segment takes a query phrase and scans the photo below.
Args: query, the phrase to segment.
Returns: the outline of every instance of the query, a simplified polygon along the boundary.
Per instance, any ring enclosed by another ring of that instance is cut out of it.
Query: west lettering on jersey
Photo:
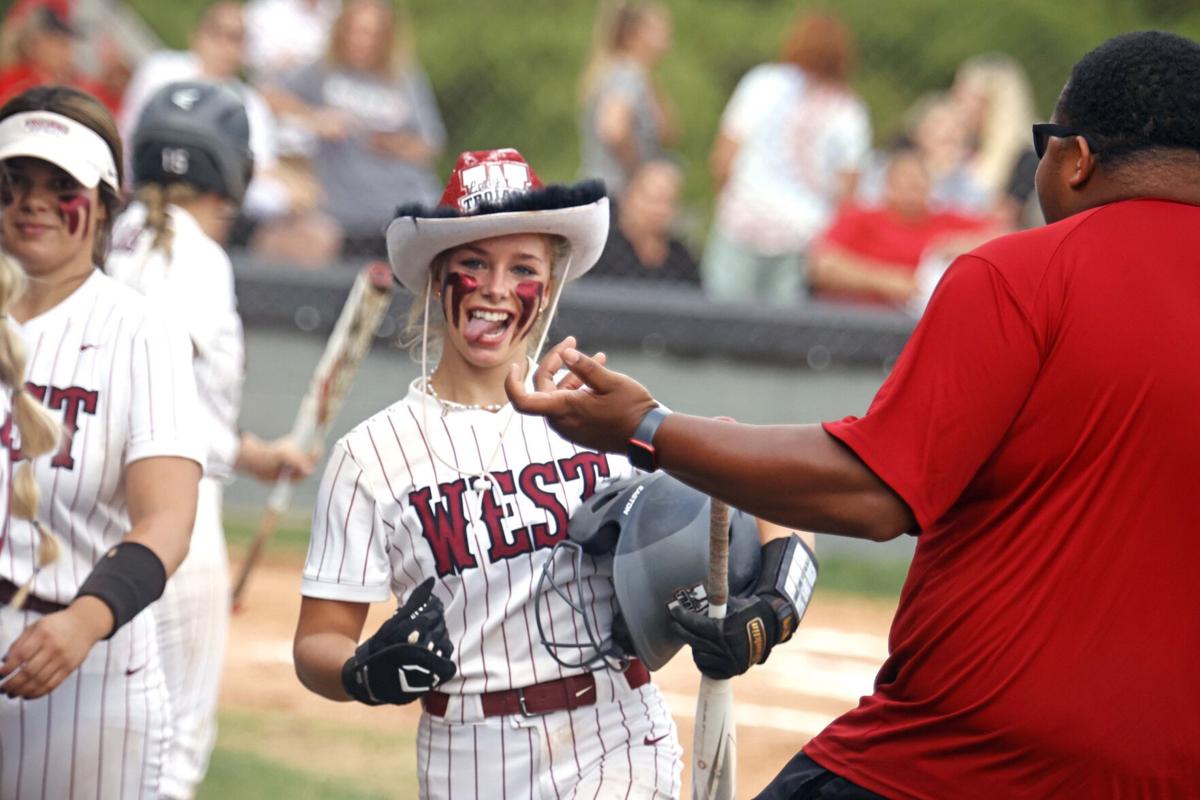
[[[448,483],[439,484],[439,499],[436,503],[432,501],[432,490],[427,486],[409,493],[409,503],[418,513],[423,533],[435,557],[435,567],[439,576],[462,573],[466,569],[478,566],[467,542],[463,496],[466,486],[465,480],[461,479]]]
[[[582,480],[581,499],[585,500],[594,494],[600,479],[611,476],[610,464],[604,455],[590,452],[581,452],[571,457],[554,462],[528,464],[515,479],[512,471],[494,472],[492,488],[482,493],[479,516],[488,534],[487,559],[493,563],[530,553],[537,549],[549,548],[566,537],[569,521],[567,511],[551,487],[560,483],[559,472],[566,481]],[[439,485],[439,497],[434,501],[430,487],[412,491],[407,498],[417,512],[423,534],[434,556],[437,573],[441,577],[479,566],[468,542],[466,480],[460,480]],[[515,506],[521,495],[548,515],[551,521],[506,529],[506,523],[521,518]]]
[[[74,435],[78,428],[78,417],[80,412],[96,414],[99,393],[74,386],[64,388],[49,387],[49,407],[62,409],[64,413],[62,425],[63,429],[59,450],[50,462],[53,467],[74,470],[75,461],[71,453]]]
[[[491,473],[501,493],[501,499],[497,500],[495,493],[491,490],[483,493],[481,517],[487,529],[490,541],[489,552],[489,560],[494,563],[530,552],[534,549],[529,532],[525,527],[519,527],[511,532],[512,542],[506,537],[503,521],[512,518],[510,511],[512,503],[511,499],[516,496],[515,482],[511,471]]]
[[[530,526],[535,548],[548,548],[565,538],[567,533],[568,517],[566,510],[552,491],[547,491],[544,487],[559,483],[558,471],[553,463],[527,465],[522,471],[519,480],[520,490],[540,508],[548,512],[555,522],[553,531],[547,523],[538,523]]]
[[[582,451],[571,457],[560,460],[559,465],[563,476],[567,481],[582,477],[583,485],[580,496],[581,502],[585,502],[595,493],[599,478],[604,477],[609,477],[611,473],[609,463],[606,455],[589,451]]]
[[[45,386],[27,382],[25,386],[27,392],[52,409],[59,409],[63,411],[62,426],[63,430],[59,448],[50,463],[52,467],[73,470],[76,461],[72,455],[73,437],[78,428],[79,413],[95,414],[98,407],[99,392],[76,386],[63,387]],[[18,461],[24,458],[19,446],[13,443],[11,412],[0,429],[0,443],[9,450],[11,461]]]

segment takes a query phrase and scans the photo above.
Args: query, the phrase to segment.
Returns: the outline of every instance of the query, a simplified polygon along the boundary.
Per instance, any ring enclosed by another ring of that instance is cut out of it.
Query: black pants
[[[823,767],[800,752],[783,768],[772,782],[757,796],[755,800],[886,800],[883,796],[861,787]]]

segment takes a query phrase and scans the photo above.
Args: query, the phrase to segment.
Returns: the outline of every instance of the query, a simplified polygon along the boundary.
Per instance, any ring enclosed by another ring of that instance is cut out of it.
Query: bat
[[[731,682],[702,676],[697,701],[691,763],[692,797],[698,800],[733,800],[736,784],[736,733]],[[725,617],[728,595],[728,555],[730,526],[728,505],[713,498],[711,502],[709,567],[706,589],[709,601],[708,612],[710,617],[718,619]]]
[[[332,422],[340,411],[359,365],[368,350],[383,317],[392,302],[394,286],[390,269],[386,263],[377,261],[371,263],[360,272],[351,289],[302,400],[290,434],[301,450],[308,451],[322,443]],[[241,564],[232,594],[233,608],[239,610],[250,577],[289,504],[291,493],[290,471],[286,470],[278,478],[270,494],[246,557]]]

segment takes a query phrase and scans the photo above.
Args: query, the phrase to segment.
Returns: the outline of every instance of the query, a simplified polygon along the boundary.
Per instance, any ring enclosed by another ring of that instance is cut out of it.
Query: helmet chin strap
[[[507,415],[493,452],[486,462],[482,462],[480,471],[464,470],[446,460],[436,451],[427,419],[428,401],[423,398],[421,424],[426,433],[426,438],[430,451],[438,462],[462,477],[470,479],[471,489],[480,493],[488,490],[495,480],[492,476],[492,466],[500,453],[504,438],[516,412],[510,402],[501,413]],[[420,389],[423,394],[429,395],[430,379],[428,369],[428,338],[433,275],[430,271],[427,281],[422,319],[421,364],[421,380]],[[536,368],[553,322],[571,267],[572,255],[568,255],[552,300],[549,312],[532,358],[532,368]],[[565,485],[566,478],[557,459],[552,459],[561,485]]]

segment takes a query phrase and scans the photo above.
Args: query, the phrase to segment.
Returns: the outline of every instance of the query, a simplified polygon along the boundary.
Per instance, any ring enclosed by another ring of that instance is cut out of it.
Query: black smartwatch
[[[627,446],[627,458],[634,467],[645,472],[652,472],[658,469],[658,458],[653,443],[654,436],[662,422],[671,412],[663,406],[659,405],[647,412],[638,425]]]

